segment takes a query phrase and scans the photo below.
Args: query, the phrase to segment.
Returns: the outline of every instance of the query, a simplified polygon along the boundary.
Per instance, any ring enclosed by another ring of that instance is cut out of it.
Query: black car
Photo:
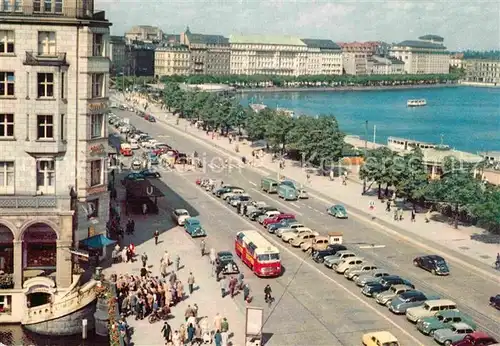
[[[363,287],[362,292],[364,295],[372,297],[379,293],[389,290],[391,286],[400,284],[409,286],[410,287],[415,288],[413,284],[407,280],[402,278],[398,276],[394,276],[390,275],[390,276],[381,277],[378,281],[369,282]]]
[[[161,176],[162,175],[158,172],[152,169],[145,169],[141,171],[140,170],[140,174],[147,178],[160,178]]]
[[[233,254],[231,252],[227,251],[221,251],[216,254],[216,263],[218,270],[216,270],[224,275],[238,274],[240,272],[238,267],[233,258]]]
[[[445,260],[441,257],[436,255],[427,255],[418,257],[413,260],[413,264],[417,267],[424,269],[430,272],[434,275],[449,275],[450,272]]]
[[[269,211],[277,211],[277,208],[269,206],[264,206],[266,207],[263,207],[251,212],[248,216],[250,220],[254,221],[260,216],[264,214]]]
[[[498,294],[495,296],[490,297],[490,305],[494,307],[499,310],[500,310],[500,294]]]
[[[324,258],[328,256],[334,255],[339,251],[343,250],[347,250],[347,249],[344,245],[338,244],[331,244],[324,250],[314,251],[312,254],[312,258],[315,262],[319,263],[323,263],[324,262]]]
[[[228,193],[235,189],[241,189],[241,188],[234,186],[223,186],[215,191],[214,193],[217,197],[221,197],[222,194]]]

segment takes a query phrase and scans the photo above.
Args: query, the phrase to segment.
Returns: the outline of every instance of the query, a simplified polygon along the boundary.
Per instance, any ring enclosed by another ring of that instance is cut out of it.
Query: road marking
[[[253,182],[249,181],[250,184],[255,187],[257,186],[257,184]]]
[[[311,263],[307,261],[303,258],[296,254],[291,250],[267,235],[263,231],[258,230],[267,240],[273,243],[284,250],[308,267],[322,276],[326,279],[334,284],[340,288],[348,295],[349,295],[356,300],[380,317],[396,328],[412,340],[416,342],[420,345],[421,343],[418,339],[409,333],[402,327],[396,323],[390,318],[384,315],[373,306],[363,299],[352,292],[352,290],[341,284],[330,277],[320,270],[315,266]],[[228,209],[224,203],[212,195],[210,194],[206,194],[207,196],[216,201],[219,205],[223,206],[226,210]],[[257,229],[254,224],[245,218],[240,217],[244,223],[250,225],[250,229]],[[239,216],[233,209],[229,209],[233,214]],[[183,176],[179,176],[192,184],[194,184]]]
[[[278,200],[276,200],[263,193],[257,189],[253,188],[251,189],[261,195],[270,200],[274,203],[276,203],[287,209],[288,209],[294,212],[294,214],[298,215],[299,216],[303,216],[303,214],[297,211],[293,208],[286,204]]]
[[[290,204],[299,209],[300,209],[300,206],[293,202],[290,203]]]
[[[365,245],[359,246],[359,249],[371,249],[380,248],[384,248],[387,246],[385,245],[379,245],[374,244],[370,245]]]

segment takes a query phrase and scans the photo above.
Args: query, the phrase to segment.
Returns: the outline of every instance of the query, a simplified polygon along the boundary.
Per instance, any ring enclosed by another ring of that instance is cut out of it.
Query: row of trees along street
[[[389,189],[393,188],[397,195],[415,204],[427,204],[432,205],[444,215],[451,216],[455,227],[457,227],[460,220],[469,223],[473,223],[495,233],[500,233],[500,187],[481,181],[476,173],[482,169],[482,165],[467,165],[451,156],[446,158],[443,165],[443,174],[439,180],[429,180],[427,172],[423,162],[423,156],[420,149],[416,148],[406,155],[396,153],[385,147],[376,149],[369,151],[360,172],[360,178],[374,183],[378,189],[378,195],[382,200],[382,189],[385,188],[385,197],[389,194]]]
[[[265,140],[271,151],[299,159],[316,166],[335,165],[345,156],[363,155],[344,142],[344,134],[340,130],[336,119],[333,115],[305,116],[293,117],[269,107],[257,113],[249,107],[242,106],[237,98],[224,94],[195,91],[185,91],[176,83],[167,83],[159,99],[170,112],[192,122],[203,121],[203,129],[216,131],[225,136],[233,129],[240,133],[244,132],[251,141]],[[477,224],[491,231],[500,233],[500,188],[483,182],[474,176],[474,169],[457,162],[451,157],[446,159],[443,169],[445,173],[441,179],[429,181],[428,175],[424,165],[422,152],[418,148],[405,155],[398,154],[385,147],[368,151],[360,173],[360,178],[372,182],[379,191],[379,196],[382,200],[382,189],[396,191],[397,195],[415,204],[424,205],[432,205],[443,214],[452,217],[456,227],[459,221]]]
[[[294,87],[300,88],[309,87],[313,88],[318,87],[358,87],[369,86],[373,87],[380,86],[419,85],[455,83],[462,75],[458,72],[450,74],[412,75],[408,74],[394,75],[367,75],[363,76],[343,75],[314,75],[292,76],[248,75],[195,75],[183,76],[179,75],[167,76],[163,76],[158,80],[152,77],[129,77],[125,76],[113,78],[117,89],[125,89],[130,88],[136,85],[141,85],[158,82],[167,83],[172,82],[176,83],[199,84],[211,83],[218,84],[225,84],[239,88]]]

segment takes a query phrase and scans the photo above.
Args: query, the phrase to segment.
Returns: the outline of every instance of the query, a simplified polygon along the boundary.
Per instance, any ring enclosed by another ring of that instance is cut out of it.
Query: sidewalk
[[[412,233],[442,245],[452,250],[486,264],[491,267],[496,259],[496,255],[500,250],[500,236],[491,235],[483,229],[473,226],[467,227],[462,225],[458,230],[446,223],[432,220],[429,224],[424,221],[425,216],[422,212],[416,215],[416,222],[411,223],[409,211],[405,211],[404,219],[400,221],[393,221],[393,214],[385,211],[385,205],[378,200],[375,190],[368,191],[368,195],[361,196],[362,187],[359,183],[349,183],[358,177],[350,177],[347,185],[342,185],[339,178],[332,182],[328,178],[312,174],[308,183],[305,170],[292,161],[286,160],[285,168],[280,173],[286,177],[306,186],[311,192],[315,192],[325,199],[335,199],[343,202],[349,209],[359,211],[364,214],[368,213],[372,216],[391,225],[391,228],[401,233]],[[234,152],[234,144],[230,144],[227,138],[223,137],[217,138],[207,137],[205,132],[188,125],[182,118],[177,126],[175,117],[168,116],[166,111],[160,110],[158,106],[150,103],[150,111],[162,122],[184,133],[188,132],[189,134],[202,140],[207,144],[229,153],[239,159],[243,156],[251,158],[252,148],[247,145],[239,144],[239,153]],[[255,169],[266,175],[277,175],[279,170],[277,162],[271,163],[271,155],[268,154],[254,163]],[[375,203],[375,211],[371,213],[369,209],[370,203]],[[433,213],[433,218],[441,217],[440,213]],[[473,240],[474,236],[485,241]]]

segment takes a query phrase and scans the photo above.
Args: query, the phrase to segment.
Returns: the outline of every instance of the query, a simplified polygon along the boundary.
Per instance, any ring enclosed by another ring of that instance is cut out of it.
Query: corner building
[[[91,234],[104,232],[109,208],[106,168],[107,158],[107,139],[106,116],[108,101],[108,82],[110,66],[108,55],[109,24],[103,12],[95,11],[93,0],[2,0],[0,5],[0,275],[0,322],[20,322],[27,308],[32,294],[64,294],[73,282],[73,256],[69,250]]]

